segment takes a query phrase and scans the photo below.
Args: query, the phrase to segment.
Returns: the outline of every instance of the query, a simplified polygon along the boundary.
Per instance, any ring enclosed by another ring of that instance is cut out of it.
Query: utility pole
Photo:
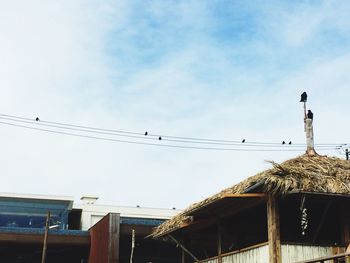
[[[314,142],[313,123],[313,115],[310,109],[308,114],[306,113],[306,109],[307,95],[305,91],[301,96],[301,98],[300,102],[303,102],[304,114],[304,130],[306,134],[306,141],[307,147],[306,154],[311,156],[312,155],[317,155],[317,154],[314,148]],[[311,113],[311,116],[309,116],[309,113]]]
[[[349,149],[346,149],[345,152],[346,156],[346,160],[350,161],[349,160]]]
[[[49,226],[50,218],[50,211],[48,211],[47,214],[45,230],[44,237],[43,247],[42,258],[41,263],[45,263],[46,258],[47,242]]]

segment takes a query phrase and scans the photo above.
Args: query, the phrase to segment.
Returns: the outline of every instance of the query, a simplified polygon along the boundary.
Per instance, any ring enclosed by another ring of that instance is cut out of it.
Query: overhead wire
[[[42,121],[38,121],[18,119],[11,117],[1,117],[0,115],[0,119],[5,120],[19,122],[29,124],[33,124],[39,126],[43,126],[47,127],[54,128],[84,132],[100,134],[105,135],[117,136],[131,138],[135,138],[145,140],[158,140],[158,137],[151,137],[143,135],[142,136],[136,135],[125,134],[121,134],[113,132],[108,132],[96,130],[92,130],[84,128],[80,128],[70,127],[58,125],[48,124]],[[185,140],[171,139],[167,139],[167,137],[162,137],[162,140],[171,142],[182,143],[200,144],[213,145],[229,145],[249,147],[269,147],[276,148],[283,147],[298,148],[303,147],[298,145],[263,145],[251,143],[232,143],[210,142],[205,142]],[[331,147],[327,146],[321,145],[320,147]]]
[[[124,143],[130,144],[145,145],[165,147],[178,148],[186,149],[209,150],[233,151],[254,152],[268,152],[280,151],[278,152],[285,151],[302,151],[302,149],[253,149],[231,148],[207,147],[201,147],[185,145],[176,145],[170,144],[152,143],[135,141],[127,140],[122,140],[103,137],[86,135],[84,134],[73,133],[47,129],[28,126],[19,124],[11,123],[0,121],[0,124],[17,127],[40,131],[57,134],[93,139],[107,141],[119,142]],[[317,150],[335,150],[339,148],[334,147],[329,148],[322,148]]]
[[[54,128],[84,132],[115,136],[146,140],[158,140],[160,136],[162,140],[170,142],[183,143],[197,144],[214,145],[229,145],[249,147],[276,147],[280,148],[281,147],[296,148],[305,146],[305,144],[300,144],[294,143],[291,145],[287,144],[281,145],[281,143],[275,143],[251,141],[247,141],[243,144],[242,141],[234,140],[206,139],[202,138],[188,137],[174,136],[170,135],[152,134],[148,133],[146,137],[144,133],[127,131],[123,130],[107,129],[95,127],[78,125],[69,124],[65,123],[48,121],[42,120],[36,121],[33,119],[19,116],[4,114],[0,114],[0,119],[2,119],[36,125]],[[346,143],[336,143],[332,144],[315,144],[315,146],[319,148],[324,147],[340,147],[346,145]]]

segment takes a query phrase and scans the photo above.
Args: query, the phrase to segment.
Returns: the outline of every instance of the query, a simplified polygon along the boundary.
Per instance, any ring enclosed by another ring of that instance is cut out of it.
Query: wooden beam
[[[341,221],[342,237],[342,241],[346,249],[350,244],[350,230],[349,225],[350,219],[349,206],[344,204],[341,207],[340,205],[341,211]]]
[[[184,251],[194,259],[195,261],[199,261],[197,257],[196,257],[182,244],[181,243],[181,242],[176,239],[171,235],[168,235],[170,238],[172,240],[179,246],[181,247],[183,251]]]
[[[250,198],[248,197],[257,198],[265,198],[268,196],[264,193],[247,193],[245,194],[227,194],[223,195],[220,199],[227,198]]]
[[[269,194],[267,198],[267,207],[268,231],[269,253],[269,262],[272,263],[281,263],[281,250],[280,233],[279,216],[278,201],[275,196]]]
[[[119,254],[120,226],[120,214],[113,213],[109,213],[109,247],[108,245],[109,254],[108,263],[119,263]]]
[[[221,255],[222,251],[222,236],[221,225],[219,221],[217,224],[217,247],[218,259],[218,263],[222,263],[222,259]]]
[[[328,211],[332,202],[331,198],[330,200],[328,200],[327,204],[324,210],[323,211],[321,218],[315,233],[313,239],[312,244],[316,244],[315,243],[319,235],[321,229],[326,218],[327,214]]]

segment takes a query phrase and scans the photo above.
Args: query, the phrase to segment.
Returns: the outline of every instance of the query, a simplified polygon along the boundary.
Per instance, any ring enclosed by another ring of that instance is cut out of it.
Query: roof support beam
[[[328,200],[327,204],[324,210],[323,211],[321,218],[315,233],[313,239],[312,244],[316,244],[315,243],[319,235],[321,229],[326,218],[326,216],[332,202],[331,198],[330,200]]]
[[[182,250],[192,257],[195,261],[199,261],[198,258],[195,257],[189,250],[185,248],[183,244],[177,240],[171,235],[169,233],[168,237],[169,235],[170,239],[174,241],[178,246],[182,248]],[[183,254],[183,258],[184,260],[184,256]]]
[[[269,194],[267,200],[267,207],[268,231],[269,253],[269,263],[281,263],[281,252],[280,231],[279,216],[278,201],[273,195]]]

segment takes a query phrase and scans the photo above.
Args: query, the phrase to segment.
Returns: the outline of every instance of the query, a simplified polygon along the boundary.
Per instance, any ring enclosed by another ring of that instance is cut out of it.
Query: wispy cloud
[[[274,141],[289,140],[303,142],[302,109],[297,99],[303,90],[309,91],[310,105],[315,113],[315,134],[319,142],[347,141],[349,125],[345,122],[349,94],[348,83],[350,28],[348,16],[350,5],[346,2],[325,1],[321,2],[239,1],[103,1],[67,1],[51,2],[37,1],[3,1],[0,5],[0,85],[1,89],[0,112],[37,117],[44,119],[122,129],[188,136]],[[146,205],[161,206],[183,206],[233,183],[266,167],[264,160],[273,159],[278,161],[291,157],[295,153],[249,153],[185,151],[106,143],[56,136],[1,127],[1,137],[7,139],[2,146],[7,150],[0,155],[4,164],[0,171],[9,178],[2,191],[49,192],[76,195],[90,193],[101,195],[102,201],[126,204],[141,202]],[[169,192],[177,192],[181,187],[181,195],[169,197]]]

